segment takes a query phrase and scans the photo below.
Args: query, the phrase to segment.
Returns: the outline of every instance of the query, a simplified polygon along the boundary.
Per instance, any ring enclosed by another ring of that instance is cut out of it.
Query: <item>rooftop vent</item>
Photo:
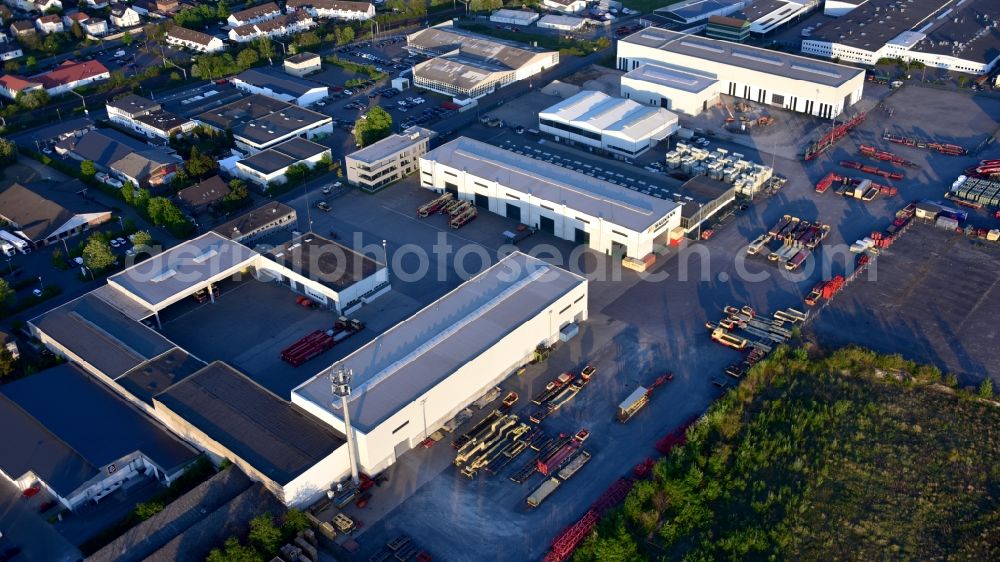
[[[178,273],[174,268],[170,268],[153,277],[150,281],[154,283],[157,283],[165,281],[173,277]]]

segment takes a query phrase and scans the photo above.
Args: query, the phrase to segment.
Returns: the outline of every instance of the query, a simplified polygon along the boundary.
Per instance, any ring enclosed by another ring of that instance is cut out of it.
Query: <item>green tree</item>
[[[241,179],[234,179],[229,182],[230,193],[226,195],[225,200],[234,202],[246,199],[249,195],[248,189],[245,181]]]
[[[147,247],[152,245],[152,236],[147,230],[141,230],[134,233],[131,237],[134,246],[139,247]]]
[[[257,51],[251,48],[247,48],[240,51],[237,56],[236,63],[240,68],[245,69],[251,68],[253,66],[259,61],[259,56]]]
[[[22,107],[29,110],[37,109],[46,105],[49,101],[49,94],[44,89],[40,89],[20,94],[17,99],[17,103]]]
[[[4,71],[9,74],[15,74],[19,72],[21,68],[21,66],[19,62],[15,60],[11,60],[4,63]]]
[[[96,233],[90,236],[83,251],[83,256],[84,264],[89,268],[95,271],[101,271],[111,266],[114,262],[116,258],[112,252],[109,243],[100,235]]]
[[[15,292],[10,286],[8,282],[4,279],[0,279],[0,309],[5,307],[14,299]]]
[[[5,347],[0,347],[0,378],[5,378],[13,374],[17,362],[10,350]]]
[[[980,384],[977,391],[978,396],[985,398],[992,398],[994,393],[993,382],[988,376]]]
[[[143,502],[136,505],[134,513],[140,520],[144,521],[152,517],[163,510],[165,506],[161,501],[151,501],[149,502]]]
[[[63,251],[58,248],[52,251],[51,260],[52,265],[58,269],[66,269],[66,265],[65,258]]]
[[[89,160],[83,160],[80,164],[80,171],[81,175],[85,178],[93,178],[96,174],[96,167],[93,161]]]
[[[371,144],[386,137],[391,133],[392,127],[392,116],[378,105],[370,110],[360,119],[356,122],[354,132],[357,145],[363,147]]]
[[[169,76],[170,80],[173,81],[178,81],[182,79],[182,78],[181,74],[176,71],[172,71]]]
[[[70,28],[70,33],[75,39],[80,40],[84,38],[84,32],[82,28],[78,22],[74,20]]]
[[[241,545],[236,537],[231,537],[226,540],[224,547],[213,549],[206,558],[206,562],[263,562],[264,557],[250,546]]]
[[[304,512],[295,508],[291,508],[285,513],[282,525],[282,530],[286,540],[290,540],[298,533],[310,527],[310,521]]]
[[[253,42],[254,46],[261,58],[271,60],[276,54],[274,45],[268,36],[262,36]]]
[[[969,80],[967,76],[963,75],[959,75],[957,79],[958,87],[963,88],[967,86]]]
[[[37,65],[37,58],[33,55],[29,55],[25,60],[25,64],[28,69],[34,69]]]
[[[126,181],[121,189],[121,193],[123,198],[126,203],[131,206],[135,206],[136,198],[138,194],[136,189],[134,185],[131,181]]]
[[[269,556],[275,554],[281,546],[282,540],[282,535],[281,530],[276,527],[272,516],[268,513],[264,513],[251,520],[248,538],[249,542],[260,552]]]
[[[141,209],[147,209],[151,196],[149,189],[141,188],[135,191],[135,195],[133,199],[133,204],[136,208]]]
[[[220,20],[225,20],[229,17],[230,13],[227,6],[222,0],[217,3],[216,12],[216,17]]]
[[[196,145],[191,150],[189,159],[185,163],[185,168],[192,177],[201,178],[210,173],[214,172],[217,167],[217,162],[211,157],[200,152]]]
[[[0,138],[0,166],[5,166],[14,162],[17,160],[17,146],[11,141],[4,138]]]
[[[338,44],[348,44],[352,43],[355,39],[355,32],[353,28],[349,27],[344,27],[341,33],[341,40],[338,41]]]

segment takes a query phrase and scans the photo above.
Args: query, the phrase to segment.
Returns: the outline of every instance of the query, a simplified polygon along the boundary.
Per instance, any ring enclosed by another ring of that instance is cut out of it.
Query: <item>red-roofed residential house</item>
[[[0,76],[0,95],[16,100],[17,94],[44,88],[50,96],[56,96],[67,92],[73,89],[110,78],[110,71],[97,60],[79,62],[68,60],[56,68],[48,72],[24,79],[13,75]]]
[[[32,82],[16,76],[7,74],[0,77],[0,95],[12,99],[16,99],[19,94],[42,89],[44,88],[40,83]]]

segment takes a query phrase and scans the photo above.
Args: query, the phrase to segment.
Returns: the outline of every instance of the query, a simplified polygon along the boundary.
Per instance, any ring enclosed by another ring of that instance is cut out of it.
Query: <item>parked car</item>
[[[322,202],[317,203],[317,208],[325,212],[331,212],[331,207],[324,201],[320,201]]]

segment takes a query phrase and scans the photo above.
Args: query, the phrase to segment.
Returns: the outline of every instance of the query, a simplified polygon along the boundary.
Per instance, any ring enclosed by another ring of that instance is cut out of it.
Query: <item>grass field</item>
[[[577,562],[624,560],[1000,560],[1000,409],[997,404],[940,383],[941,375],[936,369],[854,348],[844,349],[827,356],[811,358],[805,349],[781,349],[744,379],[739,387],[718,401],[688,433],[688,441],[655,466],[652,480],[638,482],[622,508],[607,517],[574,555]]]

